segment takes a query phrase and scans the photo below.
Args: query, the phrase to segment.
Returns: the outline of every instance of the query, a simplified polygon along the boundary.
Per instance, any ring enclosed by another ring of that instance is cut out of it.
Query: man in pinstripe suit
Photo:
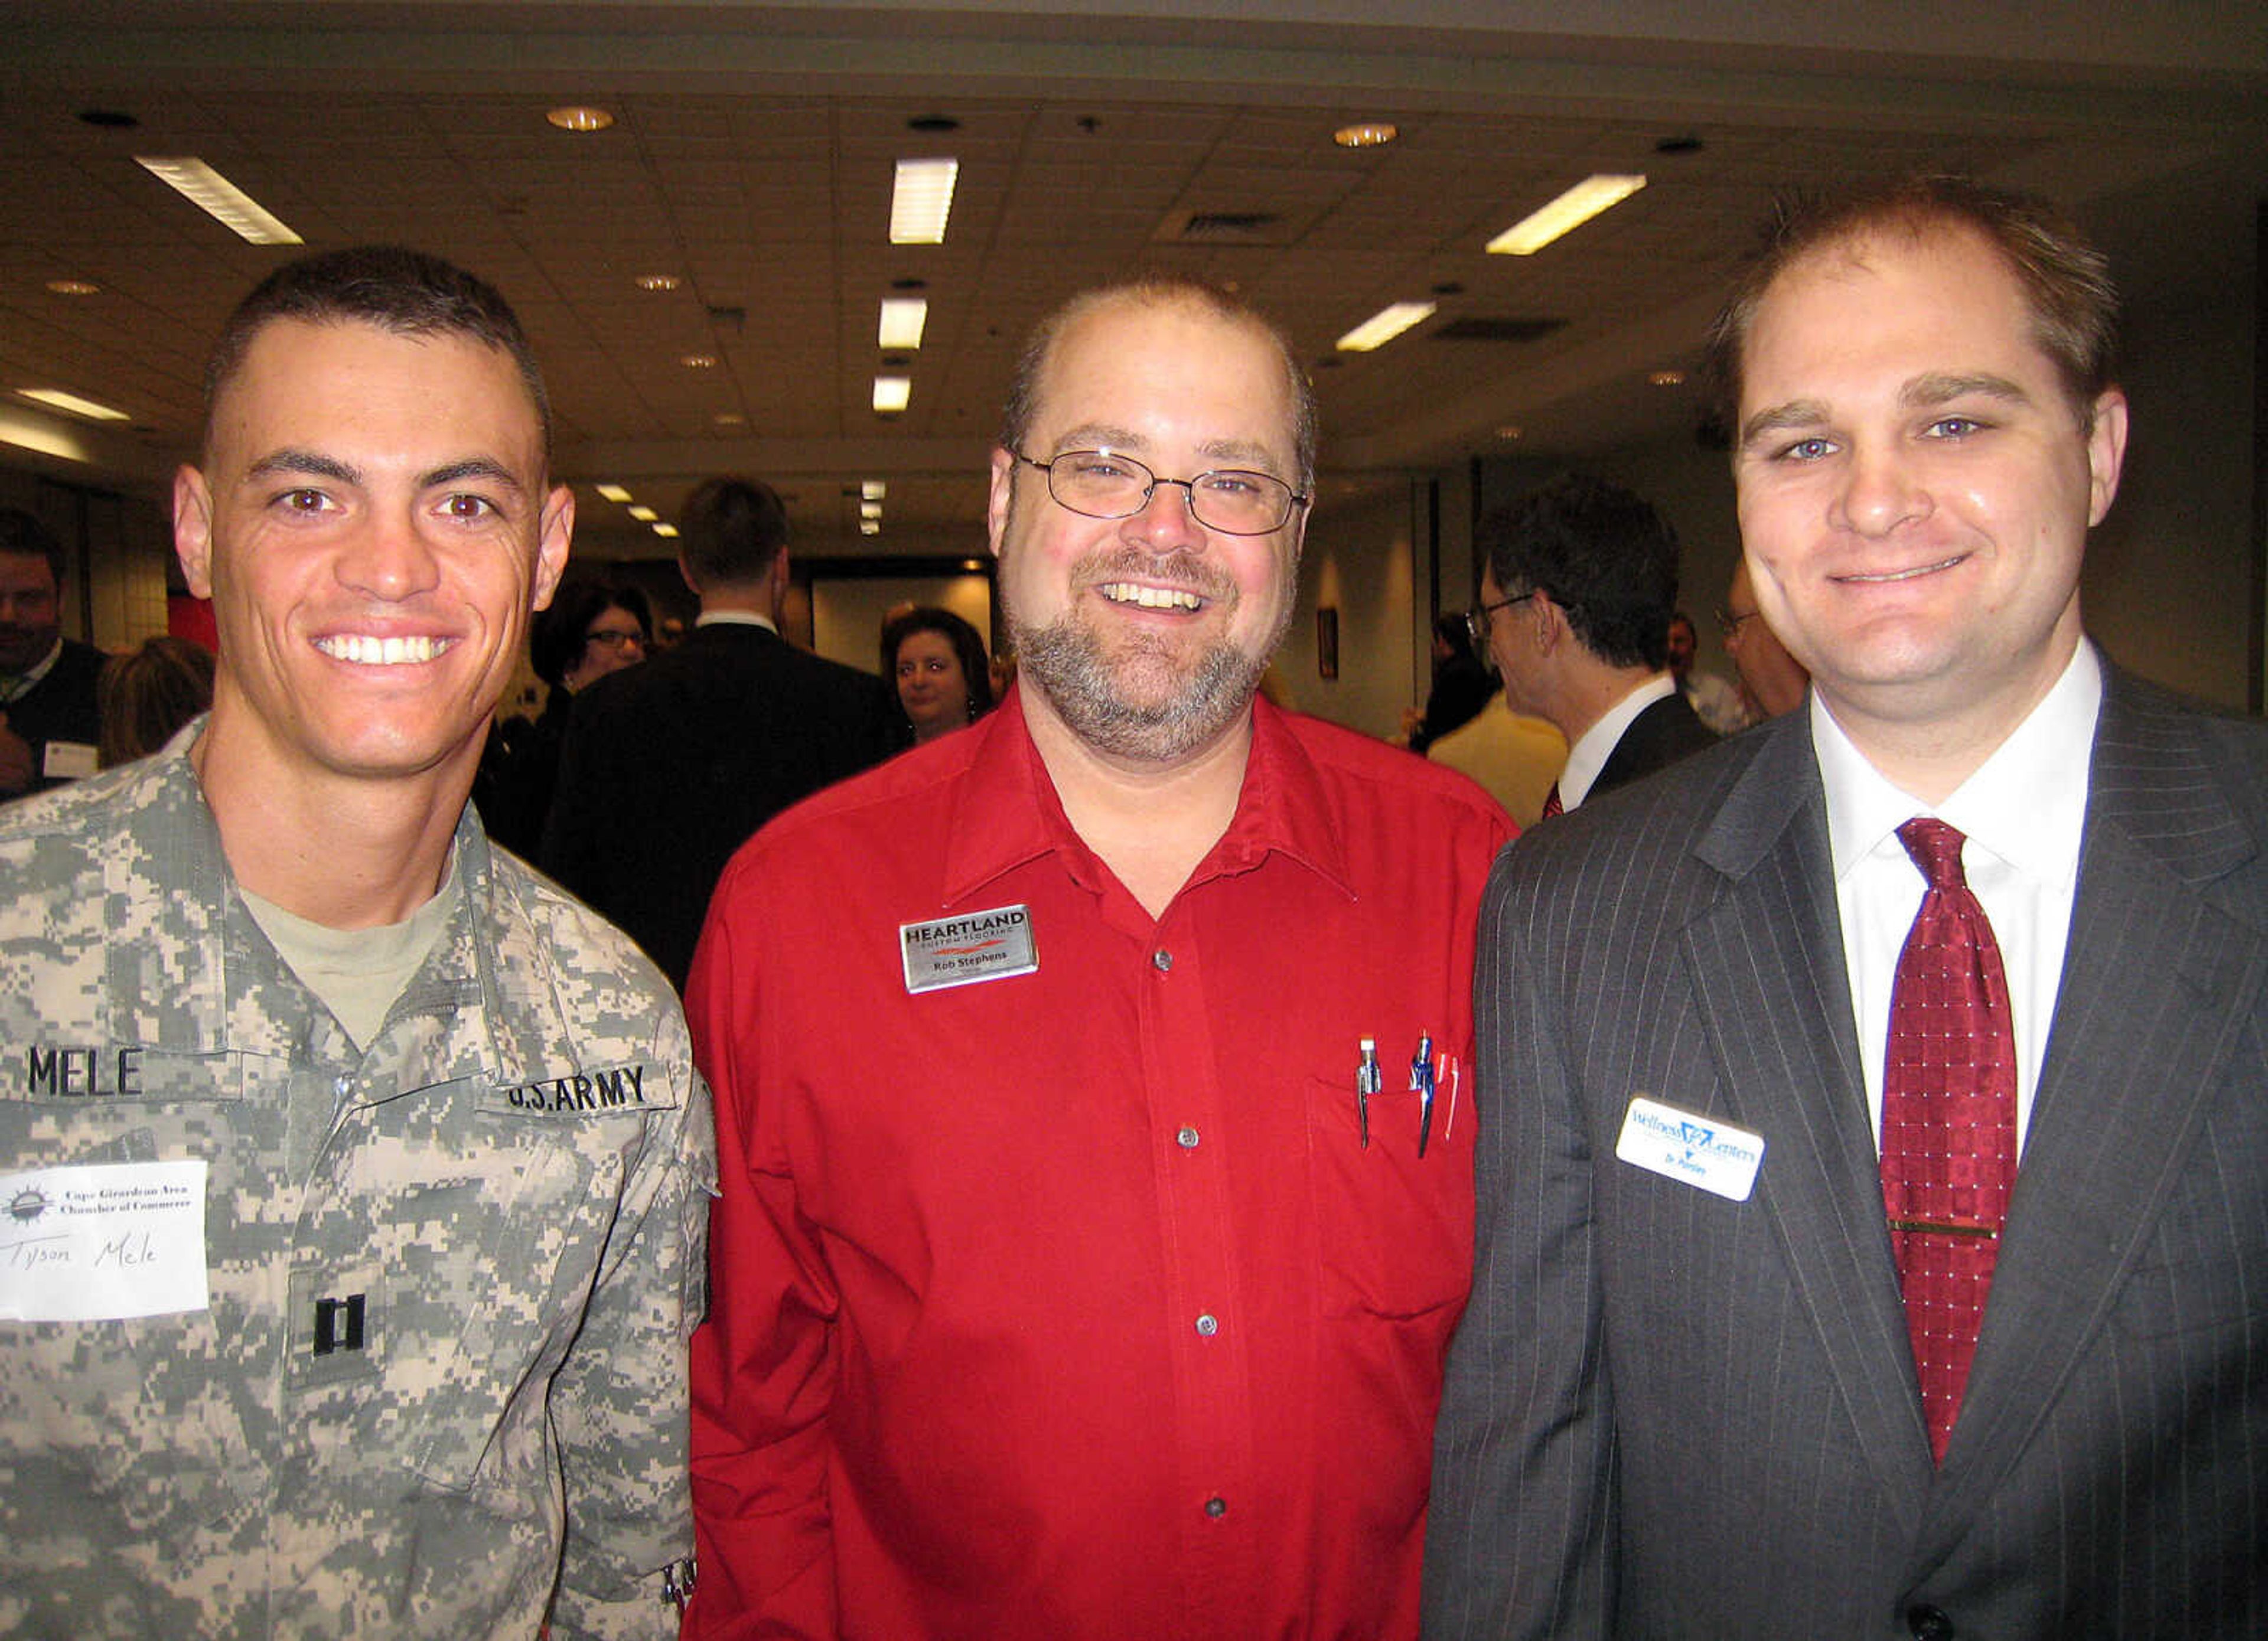
[[[2116,492],[2127,409],[2108,373],[2113,300],[2099,256],[2037,207],[1933,179],[1790,214],[1716,326],[1746,557],[1764,617],[1815,680],[1809,706],[1527,838],[1499,860],[1484,913],[1477,990],[1484,1111],[1476,1277],[1441,1409],[1425,1580],[1427,1634],[1440,1637],[2247,1637],[2268,1634],[2268,734],[2188,707],[2109,666],[2083,637],[2077,592],[2083,541]],[[2016,1168],[1974,1355],[1940,1459],[1933,1455],[1885,1212],[1880,1125],[1893,975],[1923,887],[1896,833],[1917,814],[1949,823],[2004,961],[2013,1033]]]

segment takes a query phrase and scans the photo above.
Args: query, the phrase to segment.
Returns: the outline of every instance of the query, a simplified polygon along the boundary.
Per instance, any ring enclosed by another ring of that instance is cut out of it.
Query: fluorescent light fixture
[[[1647,186],[1645,175],[1599,173],[1574,185],[1546,205],[1489,241],[1485,248],[1491,254],[1531,254]]]
[[[603,499],[616,504],[626,504],[632,500],[632,492],[628,489],[617,483],[599,483],[594,486],[597,494]]]
[[[680,288],[681,281],[678,276],[666,273],[650,273],[636,276],[634,283],[638,289],[648,292],[658,293],[673,291]]]
[[[877,413],[888,414],[903,412],[910,402],[911,382],[909,378],[902,376],[879,375],[873,379],[873,407]]]
[[[1650,372],[1647,378],[1649,384],[1658,387],[1668,388],[1681,386],[1685,380],[1684,372],[1674,369],[1661,369]]]
[[[102,287],[94,282],[71,278],[56,278],[47,281],[45,288],[51,293],[70,297],[85,297],[102,293]]]
[[[627,510],[630,517],[641,522],[652,523],[657,520],[659,516],[656,511],[652,507],[641,504],[630,505]]]
[[[658,537],[665,539],[676,539],[681,532],[675,525],[666,522],[654,522],[652,526],[653,532]]]
[[[615,124],[615,116],[605,109],[591,106],[564,106],[549,109],[545,116],[549,123],[561,129],[585,133],[604,130]]]
[[[878,332],[878,345],[885,350],[913,350],[921,348],[928,305],[924,298],[893,298],[881,300]]]
[[[0,401],[0,443],[63,460],[91,464],[93,459],[75,429]]]
[[[695,370],[705,370],[714,368],[719,362],[715,355],[697,354],[682,355],[679,362],[683,367]]]
[[[863,535],[868,536],[880,535],[881,529],[881,526],[880,520],[861,520],[858,532]]]
[[[1370,351],[1432,315],[1438,305],[1432,302],[1403,302],[1390,305],[1336,340],[1336,349],[1346,351]]]
[[[869,479],[861,482],[860,494],[862,500],[875,501],[886,500],[887,490],[887,482]]]
[[[263,245],[298,245],[302,238],[202,160],[193,157],[137,157],[136,162],[250,243]]]
[[[18,389],[21,396],[50,408],[62,410],[93,420],[123,422],[132,420],[129,413],[59,390],[39,388]]]
[[[859,506],[859,515],[862,519],[880,519],[883,510],[880,502],[862,501]]]
[[[1394,123],[1384,121],[1365,121],[1341,127],[1334,132],[1334,142],[1343,148],[1358,149],[1381,146],[1393,143],[1398,137],[1398,129]]]
[[[945,239],[958,170],[957,158],[937,158],[897,161],[891,212],[890,239],[893,244],[940,244]]]

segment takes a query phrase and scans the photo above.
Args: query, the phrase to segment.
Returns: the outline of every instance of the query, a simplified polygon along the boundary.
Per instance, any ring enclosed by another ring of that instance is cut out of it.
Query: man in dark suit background
[[[1476,529],[1476,550],[1484,559],[1482,600],[1475,622],[1503,678],[1506,700],[1514,710],[1545,718],[1561,730],[1570,746],[1567,762],[1545,806],[1545,817],[1576,809],[1587,798],[1635,780],[1715,742],[1668,671],[1669,625],[1676,606],[1678,548],[1675,532],[1649,504],[1624,488],[1584,475],[1565,475],[1484,517]]]
[[[2100,257],[2041,208],[1935,179],[1789,215],[1713,333],[1729,406],[1744,551],[1762,615],[1815,679],[1811,703],[1596,813],[1540,829],[1499,859],[1481,924],[1479,1230],[1476,1290],[1451,1357],[1427,1548],[1427,1634],[1436,1637],[2254,1637],[2268,1633],[2268,734],[2179,703],[2104,664],[2082,633],[2077,587],[2084,539],[2116,492],[2128,412],[2108,372],[2115,303]],[[1931,901],[1962,897],[1977,1015],[1935,1041],[1940,1099],[2012,1118],[2012,1146],[1965,1150],[1977,1209],[1908,1216],[1907,1112],[1926,967]],[[1928,891],[1900,834],[1940,821],[1968,882]],[[1913,1282],[1936,1249],[1971,1258],[1969,1322]],[[2013,1159],[2013,1188],[1997,1208],[1982,1184]]]
[[[61,636],[60,598],[64,554],[58,539],[33,515],[17,508],[0,509],[0,800],[40,791],[94,772],[100,735],[97,684],[105,657],[99,650]]]
[[[576,701],[539,857],[545,870],[630,933],[681,989],[712,889],[731,854],[772,815],[814,791],[879,762],[894,748],[894,699],[880,679],[796,649],[779,636],[776,621],[788,582],[788,518],[771,487],[748,478],[708,479],[687,499],[680,519],[680,570],[703,604],[698,623],[682,642],[644,664],[599,681]]]

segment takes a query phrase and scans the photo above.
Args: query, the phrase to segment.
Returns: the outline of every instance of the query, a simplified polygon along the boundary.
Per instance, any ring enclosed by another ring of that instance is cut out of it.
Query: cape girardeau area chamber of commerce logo
[[[18,1223],[36,1222],[44,1213],[48,1206],[48,1199],[37,1188],[26,1188],[18,1192],[9,1204],[9,1211],[12,1218]]]

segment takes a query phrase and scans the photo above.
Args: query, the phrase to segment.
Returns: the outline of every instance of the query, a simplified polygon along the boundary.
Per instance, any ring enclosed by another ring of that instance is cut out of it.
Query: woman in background
[[[98,677],[97,694],[100,726],[99,764],[105,769],[162,749],[176,731],[211,706],[216,666],[214,655],[201,645],[176,637],[162,636],[148,638],[137,650],[107,658]]]
[[[994,705],[989,659],[982,639],[969,622],[938,607],[917,607],[893,615],[883,626],[880,646],[884,676],[893,681],[914,743],[919,745],[973,722]]]
[[[563,584],[530,626],[530,657],[534,672],[549,687],[542,713],[533,721],[519,716],[505,721],[492,736],[474,791],[475,801],[491,840],[525,857],[532,855],[540,840],[556,780],[572,697],[597,680],[642,660],[651,642],[650,612],[644,592],[597,581],[581,580]]]

